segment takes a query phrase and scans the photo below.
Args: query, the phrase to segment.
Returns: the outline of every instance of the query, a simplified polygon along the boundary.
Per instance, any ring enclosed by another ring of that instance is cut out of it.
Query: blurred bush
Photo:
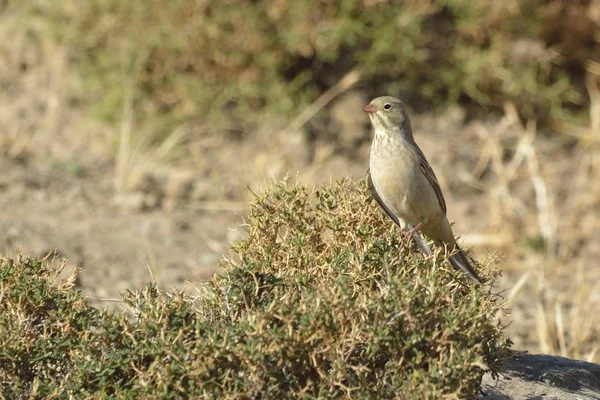
[[[2,260],[0,264],[0,388],[3,398],[96,397],[137,398],[327,398],[392,398],[435,399],[446,393],[462,397],[475,394],[484,370],[496,370],[510,343],[503,338],[502,300],[489,292],[489,287],[474,287],[461,274],[455,275],[440,256],[426,259],[411,252],[371,199],[364,181],[357,186],[347,181],[310,192],[305,188],[280,184],[256,199],[247,222],[248,236],[234,247],[230,260],[224,262],[224,272],[198,287],[197,297],[161,291],[151,284],[146,289],[123,296],[131,315],[95,310],[72,288],[74,277],[64,282],[56,278],[58,272],[42,262],[29,260]]]
[[[81,98],[97,116],[110,121],[121,120],[125,102],[132,101],[141,126],[159,133],[192,118],[223,117],[243,123],[250,122],[270,111],[286,115],[295,114],[357,65],[363,71],[363,81],[370,95],[398,94],[418,105],[442,105],[458,101],[500,108],[506,100],[515,102],[524,117],[559,118],[564,108],[577,112],[586,103],[583,77],[586,61],[600,58],[600,44],[596,38],[598,27],[587,13],[588,1],[552,0],[515,0],[500,2],[484,0],[344,0],[307,2],[290,0],[168,0],[140,0],[136,1],[94,0],[84,2],[68,1],[15,2],[14,7],[24,10],[25,24],[35,34],[52,36],[70,49],[73,62],[84,80],[85,95]]]

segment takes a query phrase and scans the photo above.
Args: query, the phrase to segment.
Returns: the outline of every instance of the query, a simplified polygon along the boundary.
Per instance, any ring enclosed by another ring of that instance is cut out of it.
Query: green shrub
[[[73,362],[87,353],[86,345],[94,338],[93,329],[106,315],[90,307],[82,296],[71,288],[74,276],[70,280],[62,281],[57,279],[60,271],[49,267],[46,263],[39,260],[17,259],[19,260],[2,259],[0,267],[0,367],[0,387],[3,398],[27,398],[31,393],[42,397],[52,395],[73,367]]]
[[[23,12],[26,27],[35,35],[50,36],[69,47],[74,65],[86,84],[81,100],[99,117],[114,122],[120,121],[125,102],[132,97],[140,130],[163,134],[176,125],[199,117],[203,121],[228,118],[228,124],[249,123],[270,110],[285,115],[294,115],[354,67],[360,67],[370,95],[401,94],[414,104],[440,105],[465,100],[488,106],[501,107],[505,101],[514,101],[525,117],[557,117],[564,105],[576,109],[584,103],[582,78],[585,63],[594,51],[593,29],[579,30],[578,36],[569,35],[564,44],[561,38],[570,27],[556,24],[566,14],[579,10],[577,4],[560,5],[560,0],[545,1],[521,0],[507,4],[482,0],[373,1],[347,0],[308,2],[289,0],[271,1],[148,0],[142,1],[89,0],[83,3],[69,0],[57,2],[19,2],[14,5]],[[523,39],[533,39],[533,48],[516,49]],[[574,47],[581,50],[576,61],[570,55]]]
[[[347,181],[313,190],[281,183],[254,201],[247,223],[248,237],[235,245],[229,260],[223,262],[224,272],[199,286],[195,297],[161,291],[151,284],[146,289],[123,296],[134,316],[92,309],[68,284],[51,285],[53,272],[38,261],[3,261],[0,274],[2,293],[0,328],[0,378],[4,397],[65,395],[128,398],[176,398],[184,396],[215,398],[387,398],[434,399],[453,394],[463,398],[476,392],[484,370],[497,368],[510,343],[502,338],[501,299],[490,293],[489,287],[475,287],[449,267],[441,255],[429,258],[413,252],[370,198],[364,181],[356,185]]]

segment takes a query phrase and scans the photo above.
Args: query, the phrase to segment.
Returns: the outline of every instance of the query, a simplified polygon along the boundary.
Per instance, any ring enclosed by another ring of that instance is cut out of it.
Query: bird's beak
[[[362,109],[364,112],[371,113],[375,113],[376,111],[375,107],[371,104],[369,102],[369,104],[363,107]]]

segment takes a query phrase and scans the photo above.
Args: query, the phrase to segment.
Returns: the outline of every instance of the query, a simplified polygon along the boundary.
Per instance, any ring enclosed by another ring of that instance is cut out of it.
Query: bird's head
[[[367,106],[363,107],[363,111],[367,112],[372,124],[376,130],[381,130],[386,132],[399,131],[410,132],[410,123],[406,108],[403,102],[395,97],[387,96],[384,96],[373,99]]]

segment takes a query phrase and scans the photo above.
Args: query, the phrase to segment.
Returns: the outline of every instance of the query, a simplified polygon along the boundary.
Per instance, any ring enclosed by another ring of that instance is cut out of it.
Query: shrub
[[[370,198],[365,183],[344,182],[310,191],[306,188],[282,183],[256,198],[246,224],[248,236],[233,247],[231,257],[223,262],[224,272],[197,286],[197,297],[160,291],[152,284],[140,291],[126,293],[124,299],[134,317],[93,309],[67,284],[51,285],[53,273],[38,261],[3,261],[0,275],[2,292],[0,336],[3,346],[0,362],[3,396],[115,396],[119,398],[177,398],[183,396],[217,398],[436,398],[453,394],[463,398],[475,393],[485,370],[496,370],[510,343],[502,338],[501,299],[485,287],[471,285],[463,275],[454,273],[440,254],[429,258],[414,253]]]
[[[258,0],[201,1],[187,0],[122,2],[113,0],[91,0],[81,4],[72,0],[57,2],[23,2],[14,4],[23,12],[26,27],[35,35],[52,37],[68,46],[74,65],[84,81],[85,95],[80,99],[98,116],[112,122],[120,121],[125,103],[131,98],[137,111],[140,130],[163,134],[178,124],[199,117],[203,120],[227,117],[230,123],[247,123],[271,110],[284,115],[294,115],[354,67],[362,68],[365,82],[370,82],[369,94],[401,94],[415,104],[440,105],[465,100],[483,105],[500,107],[508,100],[515,102],[525,117],[557,117],[564,105],[576,109],[585,102],[582,76],[586,62],[600,50],[594,41],[594,25],[578,2],[520,0],[506,4],[480,0],[376,1],[344,0],[313,2]]]

